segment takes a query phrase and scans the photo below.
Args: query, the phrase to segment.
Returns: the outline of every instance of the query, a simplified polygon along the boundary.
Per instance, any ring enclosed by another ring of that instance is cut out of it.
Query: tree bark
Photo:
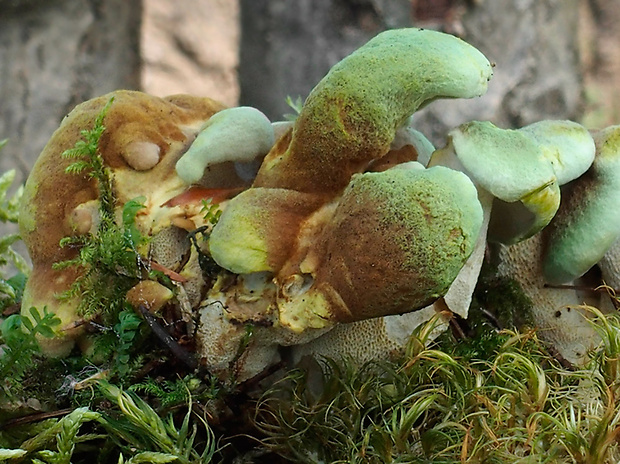
[[[481,50],[495,66],[494,76],[490,82],[487,94],[480,99],[451,101],[437,101],[414,117],[415,124],[438,144],[447,130],[469,120],[489,120],[504,128],[523,126],[542,119],[578,119],[582,109],[582,82],[578,48],[578,0],[493,0],[480,2],[477,6],[469,7],[457,21],[461,37]]]
[[[287,96],[304,98],[332,66],[378,33],[389,28],[405,27],[410,24],[410,0],[387,0],[381,1],[359,0],[323,0],[319,2],[312,0],[241,0],[241,35],[239,72],[240,90],[240,103],[258,108],[272,119],[277,120],[282,118],[283,114],[292,112],[285,102]]]
[[[477,47],[496,65],[494,78],[490,82],[488,94],[481,99],[438,101],[414,116],[414,124],[437,144],[443,144],[446,131],[467,120],[488,119],[504,127],[520,126],[544,118],[577,118],[581,107],[581,83],[577,43],[578,0],[531,0],[443,1],[440,9],[434,1],[327,0],[320,2],[309,0],[241,0],[242,35],[240,69],[241,103],[258,107],[273,119],[280,119],[287,110],[284,102],[286,95],[305,97],[331,66],[375,35],[388,28],[415,26],[438,28],[457,34]]]
[[[142,2],[133,0],[0,0],[0,62],[4,64],[0,68],[0,139],[8,138],[9,142],[0,153],[0,173],[10,169],[18,169],[17,182],[23,182],[43,147],[64,116],[77,104],[92,97],[120,88],[138,88],[140,80],[139,33]]]

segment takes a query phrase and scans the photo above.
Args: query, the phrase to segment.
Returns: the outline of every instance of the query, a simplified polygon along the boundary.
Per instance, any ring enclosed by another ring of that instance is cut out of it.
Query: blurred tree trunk
[[[576,29],[578,25],[578,0],[481,0],[473,1],[441,0],[328,0],[317,2],[310,0],[241,0],[242,34],[240,64],[241,103],[258,107],[275,120],[288,110],[284,102],[286,95],[306,97],[312,88],[331,66],[382,30],[398,27],[415,26],[440,29],[460,36],[480,49],[497,66],[488,94],[480,99],[457,101],[438,101],[416,115],[413,123],[437,143],[442,143],[446,130],[470,119],[489,119],[505,127],[524,125],[543,118],[575,118],[579,114],[582,94]]]
[[[8,138],[9,142],[0,153],[0,173],[12,168],[18,169],[18,181],[23,181],[41,150],[64,116],[77,104],[92,97],[120,88],[137,88],[139,84],[139,42],[141,2],[133,0],[0,0],[0,123],[0,139]]]
[[[617,105],[620,98],[620,88],[618,77],[620,70],[620,0],[582,0],[581,15],[584,25],[581,36],[582,44],[582,58],[586,91],[586,114],[585,123],[590,127],[598,128],[620,123],[620,110]]]
[[[389,28],[406,27],[411,24],[410,11],[411,7],[410,0],[323,0],[319,2],[311,0],[240,0],[241,34],[239,74],[241,103],[259,108],[272,119],[281,119],[283,114],[292,112],[285,102],[287,96],[305,98],[314,86],[332,66],[378,33]]]

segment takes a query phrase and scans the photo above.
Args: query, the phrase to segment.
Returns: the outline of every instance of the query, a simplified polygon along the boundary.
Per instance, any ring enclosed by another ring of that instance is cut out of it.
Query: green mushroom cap
[[[302,221],[321,204],[318,199],[308,194],[284,189],[250,188],[232,199],[227,205],[209,238],[209,251],[218,265],[236,274],[246,274],[258,272],[277,272],[289,255],[296,239]]]
[[[267,153],[273,145],[275,140],[273,129],[269,120],[263,113],[253,107],[238,107],[221,110],[209,119],[185,154],[176,162],[176,173],[188,184],[197,183],[203,176],[204,172],[209,166],[226,162],[249,162]]]
[[[519,130],[501,129],[489,122],[472,121],[450,131],[446,147],[436,151],[431,158],[430,165],[440,164],[451,165],[456,169],[461,169],[473,180],[476,185],[492,194],[495,198],[493,204],[488,234],[490,240],[508,244],[520,241],[542,230],[551,220],[559,207],[560,199],[560,192],[553,166],[544,155],[541,148],[534,138]]]
[[[559,185],[563,185],[581,176],[591,165],[595,157],[595,143],[589,131],[583,126],[573,121],[561,120],[544,120],[521,128],[519,131],[533,138],[541,150],[543,155],[551,164]]]
[[[309,95],[296,121],[289,145],[276,146],[267,157],[255,181],[255,186],[287,188],[310,192],[338,191],[346,186],[354,173],[363,172],[368,163],[387,153],[397,131],[416,110],[439,98],[471,98],[484,94],[492,74],[492,66],[482,53],[467,43],[451,35],[435,31],[410,28],[383,32],[333,67]]]
[[[548,227],[547,237],[547,245],[543,263],[544,278],[551,284],[560,284],[569,282],[582,275],[601,259],[606,252],[620,237],[620,161],[620,126],[611,126],[595,134],[596,156],[591,167],[583,176],[571,183],[563,190],[562,203],[556,216]]]
[[[462,125],[448,133],[449,139],[458,158],[472,179],[495,197],[507,202],[517,201],[546,185],[555,181],[555,174],[551,165],[543,157],[540,149],[536,142],[519,130],[501,129],[489,122],[474,121]]]

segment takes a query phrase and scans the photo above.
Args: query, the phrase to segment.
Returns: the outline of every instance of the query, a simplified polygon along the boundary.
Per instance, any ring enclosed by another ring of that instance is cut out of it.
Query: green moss
[[[428,331],[426,327],[413,336],[405,357],[395,362],[375,362],[359,367],[326,359],[318,393],[310,387],[318,383],[301,370],[294,371],[263,397],[259,405],[258,425],[267,436],[266,444],[294,463],[339,462],[366,464],[400,463],[509,462],[588,462],[606,463],[617,462],[620,451],[615,438],[620,421],[618,414],[618,342],[619,321],[617,317],[602,317],[595,324],[601,331],[604,342],[589,366],[570,370],[563,367],[533,334],[506,331],[477,340],[461,350],[448,345],[440,348],[419,337]]]

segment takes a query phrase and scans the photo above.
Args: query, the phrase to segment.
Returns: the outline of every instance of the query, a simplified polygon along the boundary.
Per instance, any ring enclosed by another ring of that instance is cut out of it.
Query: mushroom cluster
[[[87,172],[77,176],[66,171],[71,162],[63,156],[97,120],[109,100],[114,99],[102,120],[104,127],[96,149],[110,178],[115,219],[122,221],[124,204],[141,197],[144,205],[135,216],[135,228],[149,240],[135,255],[148,271],[141,274],[126,296],[129,302],[154,314],[167,306],[187,322],[203,366],[224,378],[249,379],[279,360],[284,345],[295,360],[309,353],[365,359],[386,355],[402,346],[414,328],[445,309],[466,317],[488,241],[515,244],[548,235],[534,286],[574,280],[599,261],[615,269],[614,243],[620,235],[614,222],[605,219],[589,239],[600,246],[577,265],[571,245],[584,239],[576,224],[615,206],[596,192],[614,190],[615,128],[596,134],[596,143],[585,128],[569,121],[545,121],[517,130],[502,130],[487,122],[469,122],[449,132],[447,146],[438,150],[408,123],[413,112],[439,98],[472,98],[485,94],[493,66],[478,50],[454,36],[430,30],[402,29],[383,32],[332,68],[310,94],[293,124],[272,123],[253,107],[226,108],[211,99],[183,96],[159,98],[138,92],[120,91],[80,104],[66,117],[41,154],[25,186],[19,224],[34,265],[21,303],[25,316],[31,307],[55,313],[63,321],[55,339],[41,341],[46,353],[61,357],[84,338],[82,295],[59,298],[85,270],[56,264],[77,257],[80,248],[59,246],[64,237],[96,236],[101,220],[101,181]],[[217,205],[218,214],[205,213],[205,204]],[[516,267],[505,266],[502,272],[517,275]]]

